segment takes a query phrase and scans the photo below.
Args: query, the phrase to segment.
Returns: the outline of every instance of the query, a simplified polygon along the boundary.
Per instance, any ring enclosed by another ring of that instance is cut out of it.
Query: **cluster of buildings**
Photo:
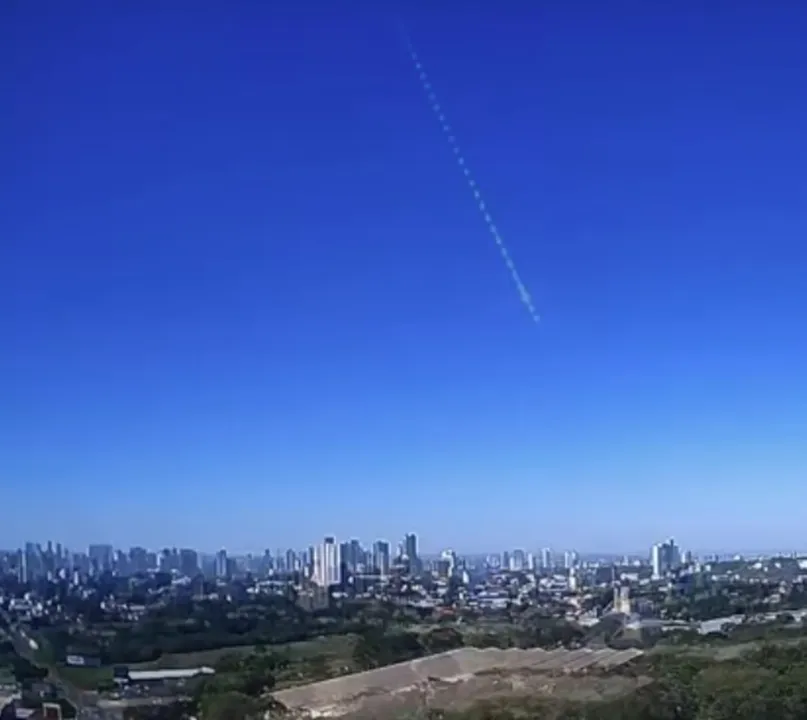
[[[107,544],[93,544],[84,552],[72,552],[61,544],[49,541],[44,545],[28,541],[23,548],[0,553],[0,573],[16,575],[21,582],[28,583],[38,579],[76,579],[111,572],[124,576],[140,573],[162,572],[188,577],[203,576],[210,579],[227,580],[248,574],[261,577],[296,574],[324,589],[340,585],[349,577],[365,576],[386,577],[395,572],[418,576],[425,568],[441,577],[450,577],[480,566],[486,570],[510,572],[551,572],[562,570],[575,581],[583,565],[577,552],[571,549],[559,554],[546,547],[535,553],[518,549],[473,558],[461,557],[455,551],[448,549],[424,562],[419,553],[417,535],[408,532],[395,547],[385,540],[376,540],[368,548],[355,538],[341,543],[331,535],[301,551],[289,549],[232,557],[223,549],[210,556],[191,548],[170,548],[154,551],[135,546],[126,551]],[[692,554],[682,552],[672,539],[652,546],[649,560],[653,578],[659,580],[692,563]],[[646,558],[631,563],[649,565]]]
[[[572,550],[564,552],[562,558],[557,557],[550,548],[542,548],[538,554],[519,549],[486,556],[486,566],[492,569],[514,572],[533,572],[540,569],[546,571],[561,567],[567,570],[574,568],[579,564],[580,558],[577,552]],[[444,551],[444,557],[446,552],[453,554],[453,551]]]
[[[325,537],[322,543],[315,546],[310,550],[311,564],[310,579],[320,587],[333,587],[341,584],[348,575],[364,574],[382,576],[388,575],[393,567],[403,568],[410,574],[418,574],[422,568],[418,547],[417,535],[409,532],[398,546],[396,553],[392,555],[389,542],[376,540],[369,549],[364,548],[358,540],[354,539],[347,542],[337,544],[334,537]]]
[[[653,545],[651,549],[651,562],[653,579],[658,580],[662,579],[668,575],[692,564],[693,558],[690,552],[682,552],[671,537],[668,541]]]
[[[48,541],[45,545],[28,541],[22,549],[0,552],[0,575],[15,574],[20,582],[29,583],[39,579],[51,580],[68,579],[77,582],[80,577],[93,577],[109,571],[122,576],[144,573],[162,572],[189,577],[200,575],[213,579],[224,580],[247,574],[266,576],[298,573],[321,587],[329,587],[341,583],[348,574],[361,574],[387,576],[395,568],[404,567],[407,572],[416,573],[422,569],[417,536],[409,532],[395,549],[387,541],[377,540],[367,549],[357,540],[339,543],[332,537],[325,537],[323,541],[302,551],[287,549],[233,557],[223,549],[210,556],[191,548],[167,548],[156,552],[142,547],[133,547],[126,551],[107,544],[93,544],[84,552],[72,552],[61,544]]]

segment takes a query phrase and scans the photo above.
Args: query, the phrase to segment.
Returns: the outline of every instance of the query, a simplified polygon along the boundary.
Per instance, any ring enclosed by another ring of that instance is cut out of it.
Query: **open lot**
[[[464,648],[377,669],[279,691],[274,694],[276,699],[291,710],[332,716],[379,717],[396,717],[398,713],[428,706],[435,709],[454,710],[465,708],[478,702],[511,699],[516,696],[583,701],[607,700],[635,690],[647,682],[646,678],[620,674],[619,669],[643,654],[638,650],[528,650],[512,649],[508,650]]]

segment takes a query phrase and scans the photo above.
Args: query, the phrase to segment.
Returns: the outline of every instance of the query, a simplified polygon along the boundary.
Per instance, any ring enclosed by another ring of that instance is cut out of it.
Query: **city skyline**
[[[385,545],[391,557],[406,549],[406,537],[415,537],[416,557],[433,559],[448,551],[455,552],[458,556],[471,557],[501,556],[519,552],[539,558],[550,557],[558,561],[570,554],[580,558],[628,558],[648,560],[653,564],[654,552],[669,543],[680,553],[690,554],[699,558],[719,556],[724,558],[734,556],[742,557],[807,555],[807,545],[790,547],[755,547],[751,546],[700,548],[690,546],[673,537],[657,537],[644,547],[627,550],[602,548],[596,550],[583,548],[574,545],[560,546],[542,544],[516,543],[509,546],[476,551],[468,551],[448,545],[422,544],[422,535],[412,532],[395,539],[387,537],[362,538],[355,535],[340,537],[327,534],[298,546],[282,543],[268,543],[259,548],[235,549],[221,546],[215,549],[175,543],[152,545],[143,542],[128,544],[98,541],[74,545],[54,539],[38,540],[29,538],[16,544],[0,545],[0,552],[21,552],[32,546],[44,552],[61,552],[75,554],[92,555],[93,549],[109,548],[111,552],[129,553],[133,551],[146,551],[158,556],[165,551],[180,552],[190,549],[200,557],[211,559],[223,552],[228,556],[237,558],[270,556],[277,558],[289,553],[304,554],[324,542],[333,541],[338,547],[354,543],[367,551],[374,551],[379,543]]]
[[[465,185],[385,7],[312,0],[308,3],[215,3],[189,20],[185,10],[97,3],[77,14],[70,3],[5,3],[0,10],[0,44],[9,59],[4,87],[13,111],[0,116],[8,157],[0,222],[0,460],[4,513],[0,545],[47,533],[79,545],[101,537],[118,544],[201,546],[210,539],[237,552],[280,542],[297,547],[323,535],[397,538],[416,526],[431,545],[477,552],[525,544],[636,552],[673,530],[693,548],[802,546],[807,498],[807,216],[804,211],[806,19],[801,3],[635,5],[628,17],[595,0],[458,12],[437,3],[407,10],[404,20],[542,321],[531,323]]]
[[[660,582],[678,572],[709,572],[711,563],[736,560],[753,563],[763,556],[700,554],[683,547],[672,538],[654,543],[647,553],[620,556],[606,553],[587,555],[575,551],[544,548],[537,552],[516,548],[475,556],[444,549],[440,554],[422,553],[416,533],[408,533],[395,545],[380,539],[368,544],[358,539],[339,541],[330,535],[302,549],[282,548],[244,555],[232,554],[222,549],[213,554],[183,547],[152,549],[141,546],[122,549],[109,544],[94,544],[83,550],[70,549],[59,542],[27,542],[17,550],[0,550],[0,574],[15,576],[21,583],[68,581],[72,585],[110,573],[121,577],[153,575],[158,572],[196,583],[199,577],[220,580],[273,578],[291,582],[308,582],[319,588],[349,587],[354,581],[361,583],[403,575],[417,577],[435,573],[442,577],[461,576],[466,584],[471,583],[472,573],[499,571],[565,577],[571,587],[577,589],[581,575],[599,575],[611,568],[612,583],[618,577],[634,577],[636,571],[648,573],[649,579]],[[795,551],[778,555],[807,568],[807,559]]]

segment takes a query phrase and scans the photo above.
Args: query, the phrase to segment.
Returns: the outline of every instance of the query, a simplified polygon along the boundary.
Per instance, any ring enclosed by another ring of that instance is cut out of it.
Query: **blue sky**
[[[240,550],[306,545],[324,535],[396,538],[417,530],[426,549],[490,550],[509,546],[636,550],[671,534],[692,548],[803,546],[807,475],[807,6],[797,2],[560,2],[409,5],[401,11],[502,234],[543,318],[533,326],[482,222],[398,39],[391,4],[362,2],[38,2],[4,3],[0,20],[1,88],[13,111],[2,115],[0,246],[0,475],[5,505],[0,547],[51,537],[80,547],[91,540]]]

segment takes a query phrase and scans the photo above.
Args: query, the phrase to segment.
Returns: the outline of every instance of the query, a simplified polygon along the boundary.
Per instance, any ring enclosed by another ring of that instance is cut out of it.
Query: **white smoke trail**
[[[428,101],[437,119],[469,188],[486,225],[513,280],[521,301],[529,313],[533,322],[538,323],[540,319],[528,290],[522,281],[509,252],[494,222],[487,205],[462,153],[452,129],[438,101],[427,73],[405,28],[400,24],[401,34]]]

